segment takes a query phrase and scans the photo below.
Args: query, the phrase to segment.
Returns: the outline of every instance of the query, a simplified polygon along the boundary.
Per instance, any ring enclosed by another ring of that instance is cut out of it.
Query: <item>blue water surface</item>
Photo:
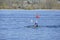
[[[0,10],[0,40],[60,40],[60,11],[58,10]],[[37,19],[38,24],[40,27],[36,28],[30,27],[32,28],[27,28],[26,26],[34,25],[34,24]],[[40,17],[41,18],[36,18],[36,15],[39,15]],[[33,22],[30,21],[33,20]]]

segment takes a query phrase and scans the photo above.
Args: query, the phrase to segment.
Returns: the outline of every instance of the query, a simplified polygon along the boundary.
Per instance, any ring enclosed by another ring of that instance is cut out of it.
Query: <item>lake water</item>
[[[60,11],[58,10],[59,11],[55,10],[51,10],[53,11],[47,10],[34,10],[36,11],[32,10],[33,11],[29,10],[0,10],[0,40],[60,40]],[[29,28],[25,26],[35,25],[34,24],[37,19],[38,25],[41,27],[35,28],[31,27]],[[34,17],[38,14],[39,16],[40,14],[40,18],[38,18]],[[33,22],[30,21],[33,20]]]

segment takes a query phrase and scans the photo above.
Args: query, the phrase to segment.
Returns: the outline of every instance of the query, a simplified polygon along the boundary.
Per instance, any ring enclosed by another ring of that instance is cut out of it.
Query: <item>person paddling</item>
[[[38,21],[36,20],[35,24],[34,22],[34,27],[38,27]],[[36,15],[36,19],[40,18],[40,16],[38,15]]]
[[[34,27],[38,27],[38,23],[35,22]]]

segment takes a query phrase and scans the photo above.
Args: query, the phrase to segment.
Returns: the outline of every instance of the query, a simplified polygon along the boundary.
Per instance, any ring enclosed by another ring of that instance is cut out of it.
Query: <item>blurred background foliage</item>
[[[60,0],[7,0],[3,1],[5,0],[0,0],[0,9],[29,9],[27,10],[36,9],[60,9]]]

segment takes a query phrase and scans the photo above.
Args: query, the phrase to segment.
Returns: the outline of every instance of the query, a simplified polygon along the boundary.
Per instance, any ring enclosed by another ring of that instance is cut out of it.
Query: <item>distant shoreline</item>
[[[39,10],[44,11],[60,11],[60,9],[34,9],[32,10],[27,10],[29,11],[41,11]],[[0,9],[1,10],[19,10],[28,11],[24,9]]]

